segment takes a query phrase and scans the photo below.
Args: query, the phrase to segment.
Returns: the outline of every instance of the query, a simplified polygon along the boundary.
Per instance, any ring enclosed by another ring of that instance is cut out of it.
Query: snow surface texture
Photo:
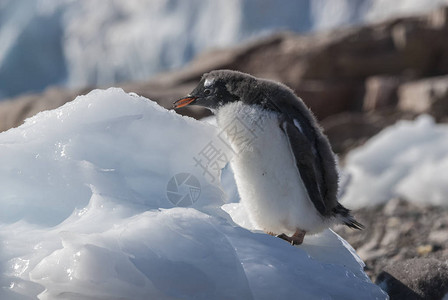
[[[363,264],[349,245],[330,229],[317,236],[306,237],[303,246],[294,247],[280,239],[236,225],[222,207],[239,223],[250,229],[255,229],[246,221],[244,207],[239,205],[231,171],[226,167],[222,175],[225,192],[219,183],[220,164],[231,157],[225,142],[219,138],[214,126],[166,110],[149,100],[117,89],[96,90],[55,110],[39,113],[21,126],[0,134],[0,207],[0,299],[134,299],[288,299],[386,299],[386,295],[370,281],[362,270]],[[200,168],[213,153],[218,167]],[[181,202],[175,195],[184,195],[191,203]]]
[[[231,46],[243,41],[278,30],[288,30],[296,32],[305,32],[328,29],[350,24],[376,21],[399,14],[420,13],[432,9],[448,0],[301,0],[284,0],[280,6],[276,0],[255,1],[251,0],[214,0],[210,1],[192,0],[112,0],[102,1],[80,0],[0,0],[0,98],[10,97],[29,90],[38,91],[50,85],[65,85],[71,87],[80,87],[111,84],[116,82],[146,79],[157,72],[181,66],[206,49]]]
[[[427,115],[422,115],[414,121],[400,121],[382,131],[361,147],[350,152],[347,157],[345,171],[350,178],[342,202],[352,208],[358,208],[370,205],[375,205],[386,201],[394,197],[402,197],[417,204],[448,205],[448,124],[435,124],[433,118]]]

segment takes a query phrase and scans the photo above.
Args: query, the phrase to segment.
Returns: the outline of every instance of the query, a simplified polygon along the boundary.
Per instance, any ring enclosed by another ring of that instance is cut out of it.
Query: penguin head
[[[184,107],[188,105],[196,105],[205,107],[213,111],[219,110],[219,108],[229,103],[240,101],[246,102],[246,99],[250,99],[249,93],[253,92],[256,85],[256,78],[250,75],[236,71],[224,70],[217,70],[204,74],[201,80],[197,86],[188,96],[178,100],[174,103],[173,107],[176,108]]]

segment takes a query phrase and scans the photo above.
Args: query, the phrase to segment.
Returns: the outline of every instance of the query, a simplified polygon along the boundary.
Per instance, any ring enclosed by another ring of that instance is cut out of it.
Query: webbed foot
[[[276,236],[291,243],[291,245],[298,245],[302,244],[306,233],[306,231],[298,229],[294,234],[290,237],[283,233]]]

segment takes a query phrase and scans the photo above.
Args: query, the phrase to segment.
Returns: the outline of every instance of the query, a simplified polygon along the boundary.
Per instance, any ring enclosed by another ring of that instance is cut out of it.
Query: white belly
[[[320,231],[327,227],[327,223],[317,211],[309,198],[297,168],[286,137],[279,127],[278,117],[276,113],[266,112],[258,108],[251,107],[238,103],[232,103],[220,108],[217,114],[218,125],[226,135],[227,139],[235,154],[231,162],[242,203],[246,206],[252,220],[262,229],[267,232],[293,234],[298,228],[312,233]]]

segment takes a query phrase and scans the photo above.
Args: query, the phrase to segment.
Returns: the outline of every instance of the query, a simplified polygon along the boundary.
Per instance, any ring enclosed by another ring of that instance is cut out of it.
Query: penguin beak
[[[186,106],[190,104],[198,98],[199,97],[195,97],[190,96],[177,100],[178,101],[174,102],[173,107],[175,109],[180,108]]]

